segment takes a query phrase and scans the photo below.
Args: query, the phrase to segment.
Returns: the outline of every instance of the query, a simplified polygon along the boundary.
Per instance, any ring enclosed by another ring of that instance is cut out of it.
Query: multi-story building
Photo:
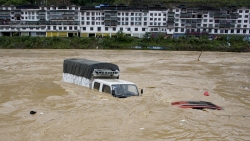
[[[15,6],[6,6],[2,5],[0,8],[0,36],[40,36],[51,37],[55,36],[62,37],[70,37],[74,36],[85,37],[98,37],[113,36],[119,31],[123,31],[126,35],[140,38],[143,37],[146,32],[155,33],[162,33],[170,35],[179,36],[190,34],[198,35],[205,34],[210,34],[214,35],[219,34],[233,34],[246,35],[250,34],[250,9],[242,7],[237,9],[234,7],[219,9],[208,7],[204,7],[190,8],[183,6],[171,8],[163,7],[159,5],[151,6],[144,6],[132,7],[124,5],[108,6],[110,5],[103,5],[92,7],[82,7],[73,5],[69,6],[35,6],[31,5]]]

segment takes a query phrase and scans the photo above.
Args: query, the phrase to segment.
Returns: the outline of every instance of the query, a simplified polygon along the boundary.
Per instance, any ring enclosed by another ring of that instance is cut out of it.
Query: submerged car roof
[[[94,81],[106,84],[110,85],[117,84],[131,84],[136,85],[134,83],[127,81],[119,79],[94,79]]]

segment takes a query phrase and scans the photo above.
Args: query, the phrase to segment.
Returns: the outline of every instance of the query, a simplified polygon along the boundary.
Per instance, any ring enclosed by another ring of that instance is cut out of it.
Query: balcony
[[[182,14],[181,13],[180,18],[192,18],[192,14]]]

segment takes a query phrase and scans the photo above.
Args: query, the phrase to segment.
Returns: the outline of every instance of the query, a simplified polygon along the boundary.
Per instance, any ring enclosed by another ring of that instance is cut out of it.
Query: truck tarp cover
[[[92,75],[94,69],[108,69],[113,71],[118,70],[119,72],[119,67],[116,65],[111,63],[101,62],[90,60],[79,58],[68,58],[70,59],[65,59],[63,65],[63,73],[67,73],[72,74],[78,76],[84,77],[90,79]]]

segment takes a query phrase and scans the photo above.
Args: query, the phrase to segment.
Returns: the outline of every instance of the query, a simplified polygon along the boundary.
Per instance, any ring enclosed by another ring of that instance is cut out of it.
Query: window
[[[101,31],[101,27],[97,27],[97,30],[100,31]]]
[[[83,27],[82,30],[85,31],[86,31],[86,27]]]
[[[90,27],[90,31],[93,31],[93,27]]]
[[[231,33],[234,33],[234,29],[231,29]]]
[[[64,27],[64,30],[67,30],[67,27]]]
[[[215,28],[214,33],[217,33],[218,31],[218,29],[216,29]]]
[[[59,27],[59,30],[62,30],[62,27]]]
[[[248,18],[248,15],[245,15],[245,18]]]
[[[153,13],[150,13],[150,16],[153,16]]]
[[[127,31],[130,31],[130,28],[127,28]]]
[[[241,30],[237,29],[237,33],[240,33],[240,31]]]
[[[213,22],[212,18],[211,20],[210,18],[209,22]]]
[[[203,22],[207,22],[207,19],[204,19]]]
[[[121,26],[120,31],[123,31],[123,28]]]
[[[116,31],[116,27],[113,27],[113,31]]]
[[[241,20],[238,20],[238,23],[241,23]]]
[[[47,26],[47,29],[50,30],[50,26]]]
[[[138,31],[138,28],[135,28],[135,31]]]
[[[94,89],[99,90],[100,84],[101,83],[95,82],[94,85]]]
[[[175,32],[178,32],[178,28],[175,28]]]
[[[108,31],[108,27],[105,27],[105,31]]]
[[[147,24],[147,22],[144,22],[144,26],[148,25]]]
[[[181,28],[181,32],[184,32],[184,28]]]
[[[239,13],[242,13],[242,10],[239,10]]]
[[[142,28],[142,31],[145,31],[145,28]]]
[[[245,13],[249,13],[249,10],[245,10]]]
[[[69,26],[69,30],[72,30],[72,26]]]
[[[109,93],[110,95],[111,91],[109,90],[111,90],[110,86],[103,84],[102,92]]]
[[[246,32],[246,30],[243,30],[244,35]]]

